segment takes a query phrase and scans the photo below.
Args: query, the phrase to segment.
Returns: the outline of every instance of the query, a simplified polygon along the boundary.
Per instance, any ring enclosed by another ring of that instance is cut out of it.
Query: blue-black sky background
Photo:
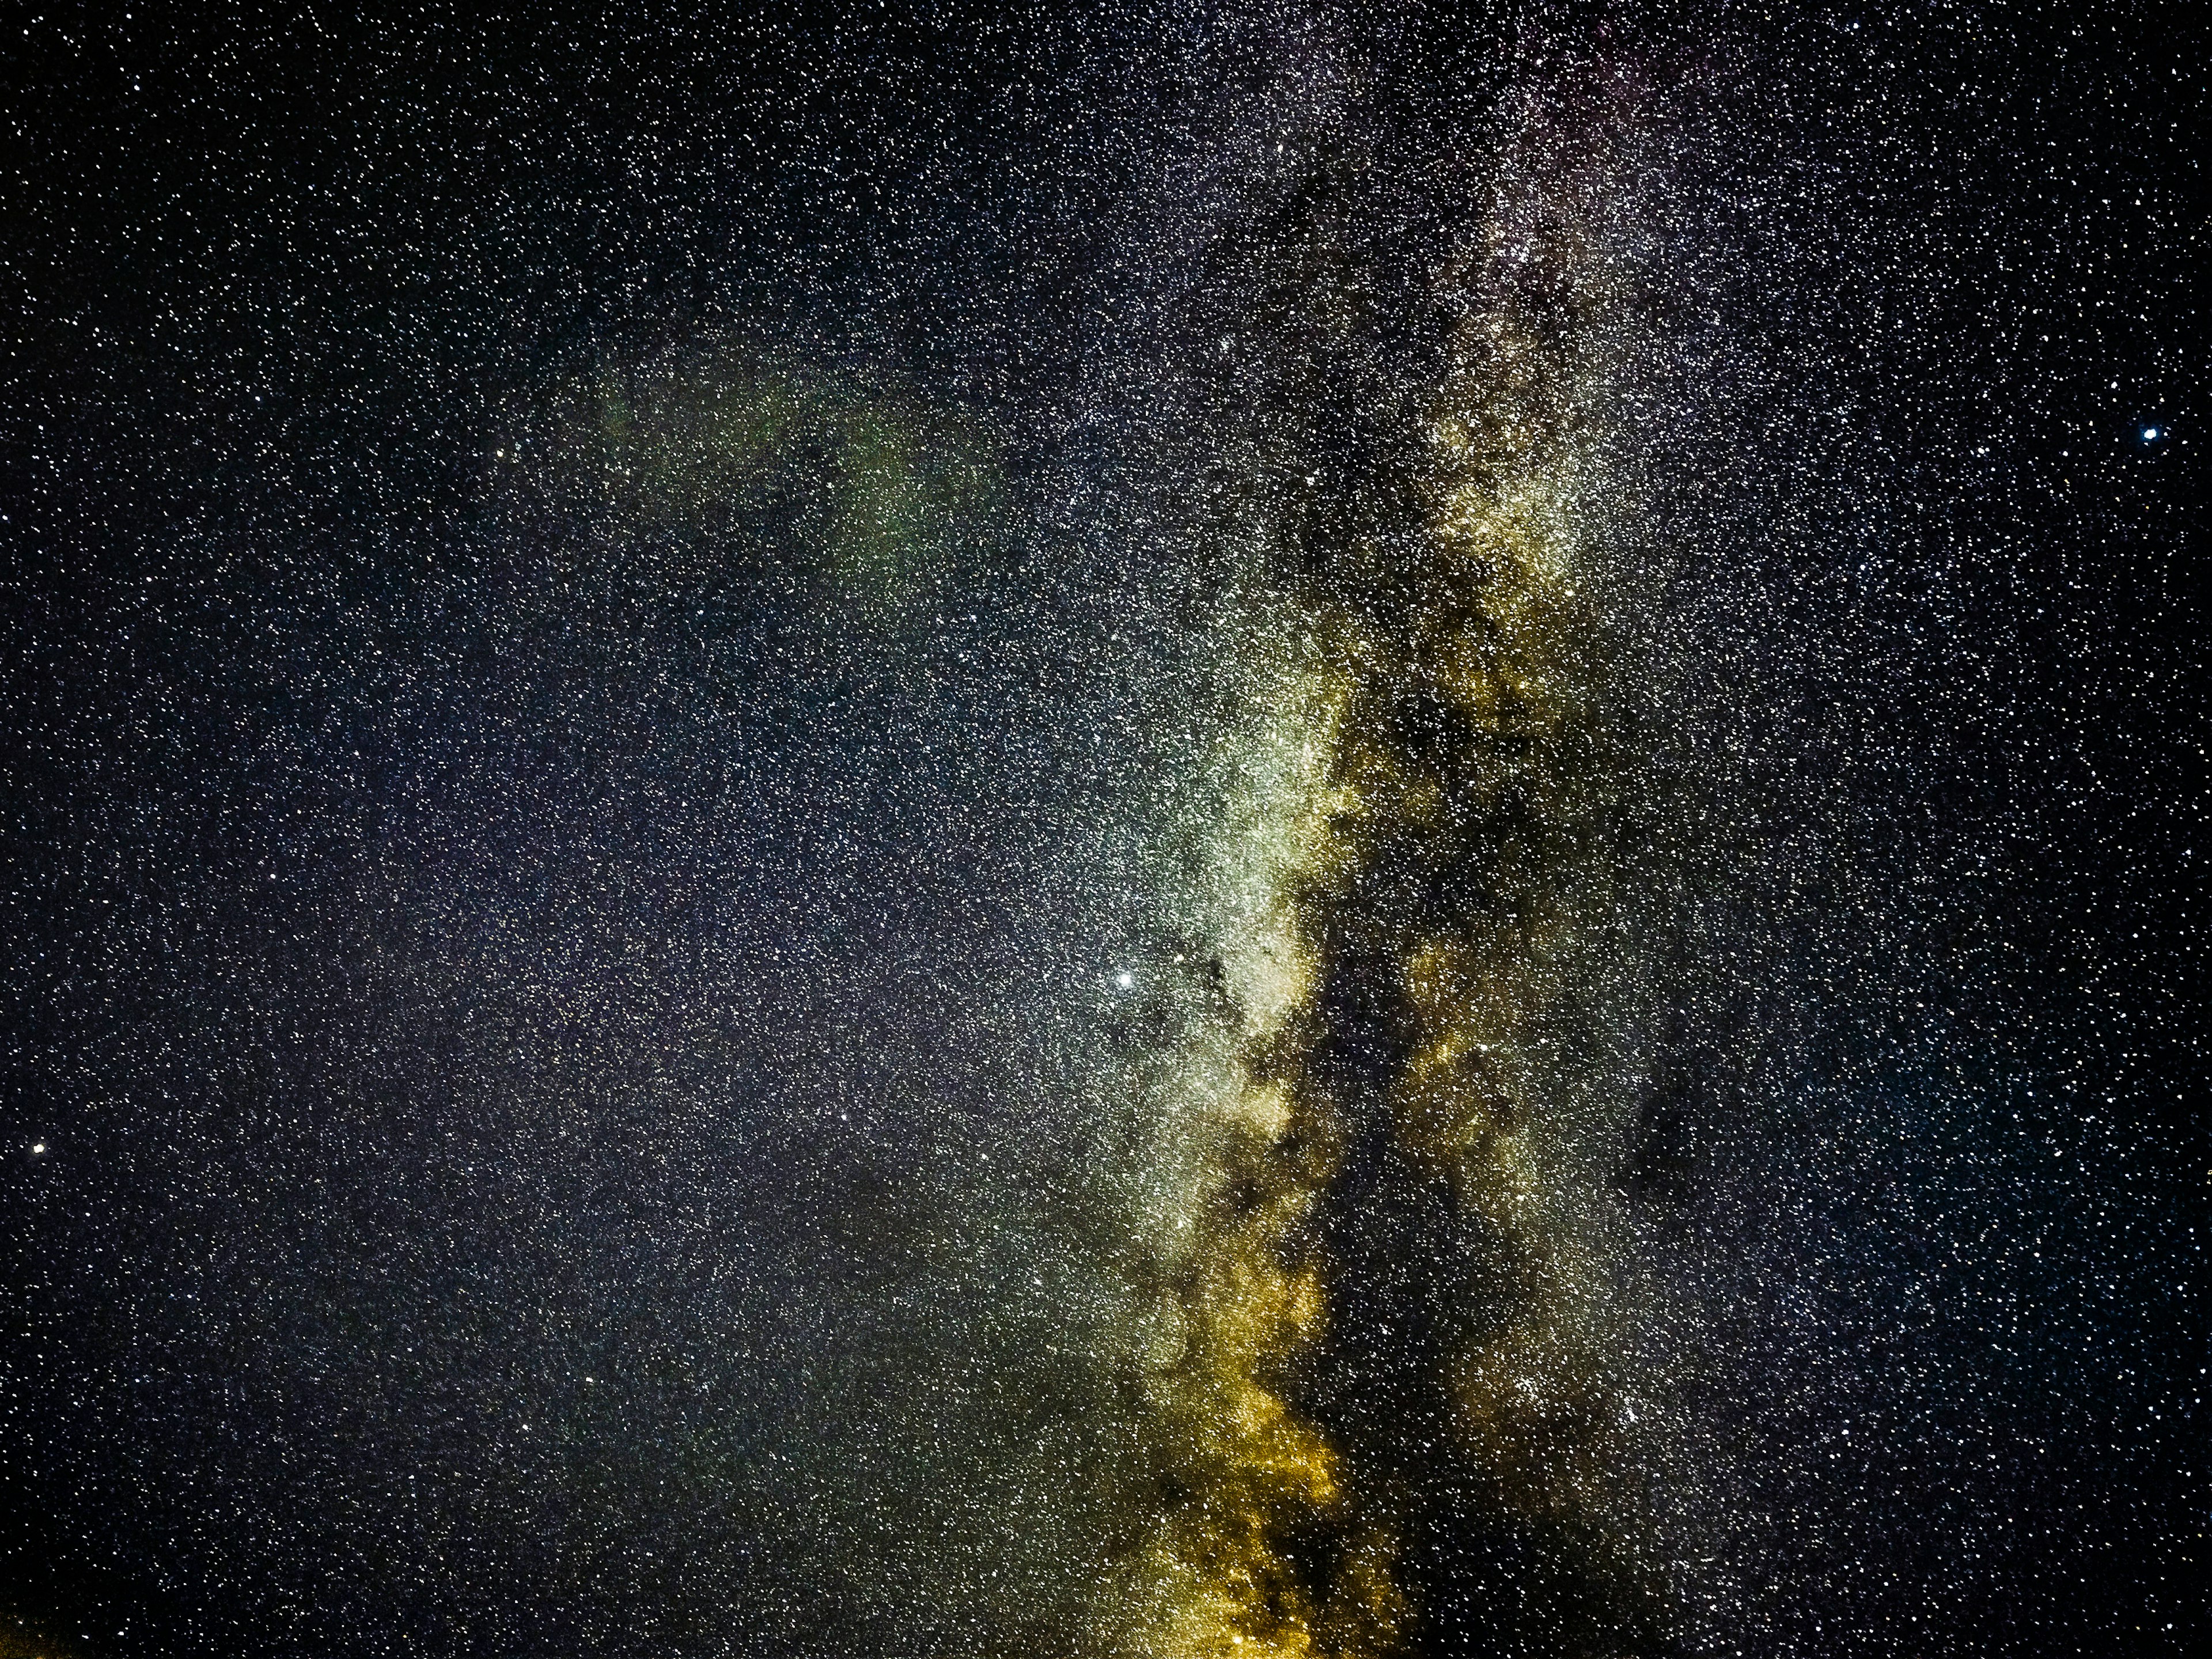
[[[1650,663],[1618,820],[1674,884],[1638,913],[1641,1073],[1618,1197],[1698,1358],[1655,1504],[1707,1553],[1628,1584],[1615,1554],[1530,1524],[1435,1438],[1420,1345],[1469,1225],[1380,1153],[1342,1174],[1316,1244],[1338,1304],[1299,1401],[1394,1486],[1413,1654],[2180,1655],[2206,1639],[2203,1044],[2191,969],[2203,945],[2203,55],[2176,9],[2014,6],[1299,6],[27,9],[7,21],[0,102],[0,1655],[939,1655],[1092,1652],[1097,1589],[1156,1508],[1110,1356],[1129,1311],[1115,1195],[1146,1178],[1138,1078],[1200,994],[1159,990],[1176,937],[1161,850],[1206,810],[1203,753],[1235,720],[1218,612],[1262,521],[1300,558],[1387,523],[1457,321],[1445,272],[1480,240],[1516,110],[1604,102],[1637,140],[1640,347],[1613,410],[1650,579],[1620,650]],[[1334,1008],[1349,1075],[1393,1063],[1351,980]],[[702,410],[768,435],[705,453]]]

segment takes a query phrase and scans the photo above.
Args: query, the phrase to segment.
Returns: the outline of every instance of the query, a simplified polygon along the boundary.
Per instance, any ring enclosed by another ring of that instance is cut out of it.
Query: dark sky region
[[[744,1656],[747,1659],[1478,1659],[2183,1655],[2206,1642],[2203,1041],[2190,965],[2203,950],[2203,52],[2178,10],[2126,7],[1270,4],[349,9],[26,7],[0,30],[0,1656]]]

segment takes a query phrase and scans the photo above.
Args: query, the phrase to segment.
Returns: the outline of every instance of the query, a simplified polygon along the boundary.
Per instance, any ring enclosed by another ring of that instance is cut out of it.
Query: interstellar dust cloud
[[[2150,162],[2155,63],[2071,20],[2048,40],[1999,11],[1267,4],[778,9],[677,24],[321,23],[264,63],[226,36],[148,48],[143,118],[55,35],[21,238],[27,354],[0,380],[10,495],[9,879],[0,927],[21,973],[0,1228],[28,1242],[4,1304],[29,1358],[0,1357],[0,1653],[938,1659],[1773,1659],[2185,1650],[2199,1504],[2176,1474],[2196,1372],[2182,1055],[2190,712],[2176,706],[2186,378],[2159,317],[2114,274],[2188,245]]]

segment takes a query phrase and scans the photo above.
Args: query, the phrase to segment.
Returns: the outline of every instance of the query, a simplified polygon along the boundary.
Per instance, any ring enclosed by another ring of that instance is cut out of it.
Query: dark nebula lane
[[[1282,4],[51,12],[9,26],[0,260],[13,326],[0,370],[0,942],[9,967],[0,1077],[0,1657],[624,1656],[695,1659],[1673,1659],[2184,1655],[2205,1644],[2201,951],[2203,70],[2174,19],[2119,8]]]

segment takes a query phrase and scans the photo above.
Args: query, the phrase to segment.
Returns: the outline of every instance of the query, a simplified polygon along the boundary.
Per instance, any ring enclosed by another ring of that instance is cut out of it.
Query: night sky
[[[2207,1642],[2203,1043],[2193,982],[2204,885],[2205,53],[2177,9],[2026,5],[631,5],[606,13],[148,6],[11,9],[0,38],[0,1656],[732,1656],[749,1659],[1647,1659],[2184,1654]]]

